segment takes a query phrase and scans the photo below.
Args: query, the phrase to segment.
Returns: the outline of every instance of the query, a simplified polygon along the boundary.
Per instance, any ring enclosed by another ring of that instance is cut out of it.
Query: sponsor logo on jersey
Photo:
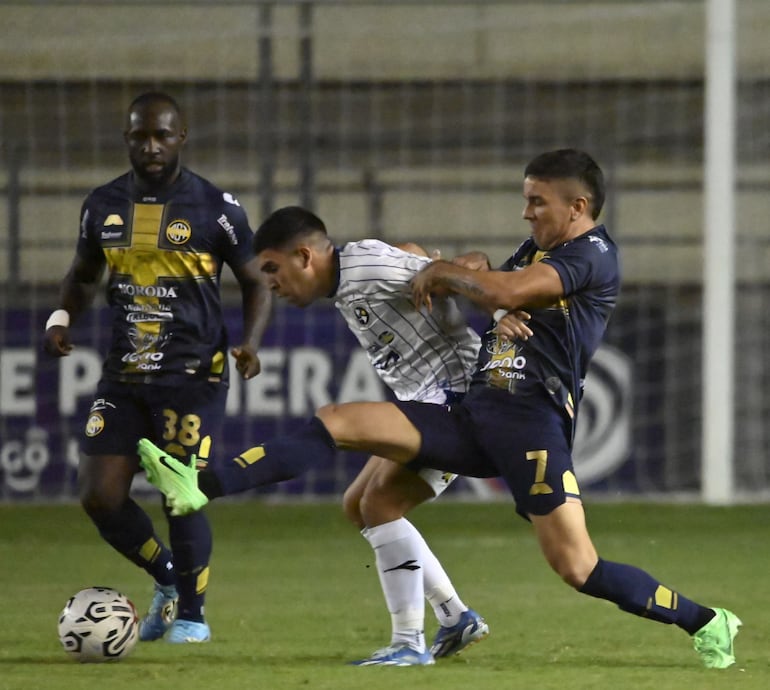
[[[235,229],[225,214],[222,214],[217,220],[218,224],[225,230],[232,245],[238,245],[238,240],[235,234]]]
[[[119,283],[117,286],[121,294],[130,296],[153,297],[157,298],[176,299],[178,296],[175,287],[171,286],[150,285],[146,286],[138,285],[130,283]]]
[[[101,231],[101,239],[106,240],[118,239],[123,237],[123,231]]]
[[[236,206],[240,206],[240,204],[237,199],[236,200],[232,194],[228,192],[224,192],[223,195],[223,199],[228,203]]]
[[[123,306],[128,313],[127,321],[138,321],[142,320],[140,314],[146,314],[152,316],[152,320],[173,320],[173,314],[169,305],[165,304],[142,304],[130,303]]]
[[[134,312],[127,314],[126,319],[127,323],[139,323],[160,322],[158,321],[167,322],[173,320],[173,315],[169,312],[151,312]]]
[[[121,362],[134,364],[144,362],[161,362],[164,358],[164,353],[160,352],[135,352],[131,353],[127,353],[121,357]]]
[[[124,222],[119,214],[109,214],[105,220],[103,224],[105,227],[112,226],[123,226]]]
[[[166,334],[160,335],[143,331],[138,328],[132,327],[127,334],[129,341],[135,352],[144,352],[153,349],[162,349],[169,341],[172,334]]]
[[[510,389],[511,382],[525,380],[526,376],[523,371],[527,363],[526,357],[519,353],[516,343],[500,338],[495,331],[488,331],[485,340],[485,350],[492,355],[489,361],[484,364],[480,371],[486,372],[488,382],[492,385]]]
[[[504,354],[516,346],[514,344],[511,340],[500,338],[495,330],[489,330],[485,335],[485,351],[494,355]]]
[[[177,219],[170,222],[165,231],[167,240],[176,245],[181,245],[186,243],[191,237],[191,227],[188,221],[181,219]]]
[[[526,366],[526,358],[521,354],[516,356],[495,356],[481,368],[481,372],[490,372],[488,377],[493,384],[496,379],[511,379],[524,380],[526,377],[522,371]],[[517,355],[514,351],[513,355]]]
[[[102,415],[97,412],[91,412],[86,423],[85,432],[88,437],[93,437],[102,432],[105,426],[105,421]]]

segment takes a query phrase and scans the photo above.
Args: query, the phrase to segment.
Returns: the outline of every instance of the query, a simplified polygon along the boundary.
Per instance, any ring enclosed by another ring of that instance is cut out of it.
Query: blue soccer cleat
[[[436,659],[457,654],[468,646],[484,639],[489,633],[489,627],[485,620],[476,612],[470,609],[462,613],[458,623],[450,627],[440,627],[429,650]]]
[[[174,621],[176,614],[178,595],[174,585],[162,586],[156,583],[154,595],[147,613],[139,623],[139,641],[153,641],[161,638],[171,626]]]
[[[167,642],[176,644],[189,643],[204,643],[210,641],[211,637],[210,629],[207,623],[192,621],[181,619],[176,619],[173,623],[166,638]]]
[[[392,666],[407,666],[430,665],[435,663],[433,656],[429,651],[419,652],[411,648],[405,644],[399,645],[392,645],[376,651],[368,658],[350,662],[350,665],[361,666],[371,666],[375,665]]]

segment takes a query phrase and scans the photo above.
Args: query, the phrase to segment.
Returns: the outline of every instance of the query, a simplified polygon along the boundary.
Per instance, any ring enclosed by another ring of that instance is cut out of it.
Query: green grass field
[[[390,629],[369,546],[343,518],[338,505],[274,505],[256,502],[214,504],[209,510],[216,535],[207,609],[214,641],[202,646],[175,646],[161,642],[140,644],[122,663],[84,666],[69,659],[60,648],[56,633],[57,615],[70,595],[85,586],[106,585],[122,590],[144,611],[152,588],[146,576],[103,544],[77,505],[0,506],[0,690],[156,689],[205,690],[307,688],[336,690],[402,688],[451,689],[632,689],[677,690],[770,688],[770,587],[768,583],[770,506],[748,506],[726,509],[650,504],[602,504],[589,506],[589,526],[602,556],[639,565],[691,598],[733,609],[745,622],[736,644],[738,663],[727,671],[702,670],[685,633],[619,612],[613,605],[573,593],[549,570],[541,558],[528,525],[506,503],[481,505],[441,502],[420,508],[411,516],[448,569],[464,601],[484,614],[492,628],[489,638],[462,655],[422,668],[356,668],[345,664],[387,643]],[[437,624],[428,610],[425,633],[431,639]]]

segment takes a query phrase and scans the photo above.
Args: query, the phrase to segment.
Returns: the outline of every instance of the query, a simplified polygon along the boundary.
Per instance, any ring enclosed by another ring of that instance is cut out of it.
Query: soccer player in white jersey
[[[321,219],[301,207],[285,207],[269,216],[255,234],[254,247],[260,269],[272,290],[292,304],[303,308],[322,298],[330,297],[367,353],[378,374],[399,399],[448,404],[465,394],[479,347],[479,337],[468,325],[453,300],[442,300],[431,313],[416,310],[410,300],[410,279],[431,260],[374,239],[348,243],[335,248]],[[343,501],[345,512],[374,549],[379,577],[392,621],[391,644],[355,664],[365,665],[412,665],[433,663],[435,658],[454,654],[489,633],[485,620],[462,602],[445,571],[416,528],[403,516],[412,508],[439,495],[457,476],[437,470],[412,471],[381,457],[372,457],[345,493]],[[424,596],[432,606],[440,626],[430,650],[426,646],[424,634]],[[415,244],[404,247],[425,254]]]

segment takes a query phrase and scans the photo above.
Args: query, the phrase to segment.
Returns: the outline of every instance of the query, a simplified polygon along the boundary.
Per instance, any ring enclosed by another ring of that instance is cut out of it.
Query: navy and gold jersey
[[[221,270],[224,262],[233,268],[252,259],[252,233],[244,211],[233,197],[187,169],[182,169],[179,179],[167,190],[156,196],[144,195],[135,188],[131,171],[92,191],[82,205],[77,253],[88,261],[106,262],[108,274],[107,300],[112,312],[112,340],[104,365],[104,378],[111,380],[149,382],[171,385],[192,379],[227,381],[227,345],[219,292]]]
[[[526,308],[532,317],[529,325],[534,334],[529,340],[501,341],[494,330],[495,322],[491,323],[483,337],[473,384],[499,387],[517,395],[545,390],[574,419],[590,359],[600,343],[619,294],[620,278],[617,247],[601,225],[574,239],[548,251],[539,250],[531,238],[527,239],[500,269],[506,271],[520,270],[537,261],[548,263],[559,273],[564,290],[564,298],[546,308]]]

